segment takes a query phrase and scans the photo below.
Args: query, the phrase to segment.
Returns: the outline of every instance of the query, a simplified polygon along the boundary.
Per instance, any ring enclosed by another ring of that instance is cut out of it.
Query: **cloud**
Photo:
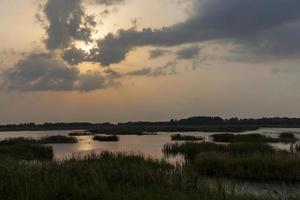
[[[192,59],[198,56],[200,52],[200,48],[197,46],[193,46],[191,47],[187,47],[183,48],[176,52],[177,58],[178,59]]]
[[[82,91],[88,91],[107,88],[115,85],[114,80],[103,75],[98,72],[89,71],[85,74],[81,74],[77,68],[72,67],[68,66],[65,62],[60,59],[56,58],[52,55],[43,53],[37,54],[33,53],[18,62],[15,67],[9,69],[2,72],[1,76],[2,80],[1,87],[2,90],[17,91],[69,91],[77,90]]]
[[[145,68],[138,70],[129,72],[124,75],[127,76],[144,76],[153,77],[166,76],[173,75],[177,74],[176,67],[177,63],[175,62],[170,62],[165,65],[154,68]]]
[[[76,65],[86,60],[86,61],[88,60],[87,56],[88,56],[83,50],[75,48],[76,47],[71,47],[71,48],[64,51],[63,54],[63,59],[69,63],[71,65]]]
[[[292,34],[291,30],[284,30],[284,26],[288,24],[297,22],[300,18],[300,0],[289,1],[279,0],[225,0],[194,0],[194,6],[193,14],[185,21],[172,26],[159,29],[145,28],[141,31],[137,31],[133,29],[125,30],[120,30],[116,35],[108,34],[105,38],[98,41],[98,47],[94,49],[91,58],[93,61],[98,62],[105,66],[118,63],[125,59],[129,51],[137,47],[146,46],[172,46],[184,44],[197,43],[214,40],[221,40],[235,43],[239,45],[250,44],[258,36],[262,42],[270,42],[269,47],[276,46],[283,51],[277,53],[289,53],[290,49],[285,42],[289,34]],[[277,30],[282,30],[277,36],[279,40],[271,40],[267,37]],[[278,50],[272,48],[266,48],[264,53],[273,53]],[[295,47],[294,50],[299,51],[300,49]],[[299,28],[298,24],[294,30]],[[299,39],[294,38],[298,43]],[[277,42],[282,40],[282,44]]]
[[[99,4],[101,5],[110,6],[124,3],[126,1],[124,0],[88,0],[89,3]]]
[[[149,58],[151,59],[155,59],[163,56],[169,53],[170,53],[170,51],[162,49],[154,49],[149,52],[150,53]]]
[[[45,41],[46,47],[51,50],[56,49],[69,47],[70,43],[75,40],[89,41],[92,33],[92,29],[96,24],[93,17],[86,15],[83,9],[81,0],[48,0],[43,10],[47,19],[49,24],[46,29],[48,37]]]

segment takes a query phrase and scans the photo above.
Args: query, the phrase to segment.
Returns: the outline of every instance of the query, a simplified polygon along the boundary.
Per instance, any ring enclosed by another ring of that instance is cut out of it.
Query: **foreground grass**
[[[270,143],[294,143],[298,141],[298,139],[291,133],[281,133],[278,138],[274,138],[259,134],[236,134],[238,135],[232,134],[215,134],[211,136],[215,142],[223,142],[227,143],[242,142],[250,143],[251,142]]]
[[[203,137],[192,136],[177,134],[176,135],[172,135],[171,138],[173,141],[199,141],[203,140]]]
[[[103,153],[100,155],[95,155],[89,156],[82,160],[73,159],[68,161],[54,162],[56,161],[30,163],[22,162],[7,158],[0,158],[0,194],[1,200],[80,200],[84,199],[93,200],[136,200],[143,199],[150,200],[163,199],[188,200],[192,199],[205,200],[252,200],[273,199],[266,197],[258,197],[248,194],[239,195],[234,192],[227,191],[222,187],[213,187],[205,183],[201,183],[200,179],[196,177],[194,173],[180,166],[175,167],[162,161],[157,161],[138,156],[122,154]]]
[[[95,136],[94,135],[93,140],[97,141],[110,142],[117,142],[119,141],[119,137],[115,135],[109,136],[97,136],[99,135]]]

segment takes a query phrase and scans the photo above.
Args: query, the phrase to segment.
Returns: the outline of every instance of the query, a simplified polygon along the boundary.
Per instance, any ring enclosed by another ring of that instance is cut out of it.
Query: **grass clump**
[[[146,133],[142,131],[125,130],[100,130],[94,129],[96,130],[89,130],[90,133],[97,134],[103,134],[118,135],[139,135],[137,136],[143,135]]]
[[[284,143],[294,143],[298,141],[298,140],[294,134],[293,133],[285,132],[283,134],[282,132],[279,136],[280,141]]]
[[[259,134],[236,134],[238,135],[232,134],[227,133],[225,134],[215,134],[211,136],[215,142],[234,143],[259,143],[293,143],[297,141],[298,140],[293,134],[287,133],[281,134],[278,138],[274,138]]]
[[[73,133],[69,133],[70,138],[71,137],[86,136],[91,136],[95,135],[95,134],[88,132],[71,132]]]
[[[274,154],[264,154],[256,153],[245,156],[241,155],[234,155],[227,153],[210,152],[197,155],[196,159],[195,159],[191,165],[199,174],[207,176],[220,177],[251,180],[258,181],[277,181],[292,182],[296,182],[300,181],[300,160],[298,156],[294,154],[285,154],[278,152]]]
[[[49,160],[53,159],[53,151],[52,147],[48,146],[44,146],[47,144],[68,143],[77,143],[77,139],[76,138],[61,136],[53,136],[49,137],[44,137],[40,139],[24,138],[16,138],[8,139],[1,141],[0,142],[0,156],[9,157],[14,159],[23,160]]]
[[[37,141],[41,144],[67,144],[78,143],[78,141],[75,137],[59,136],[50,136],[48,137],[44,137]]]
[[[173,141],[199,141],[203,140],[203,137],[192,136],[177,134],[176,135],[172,135],[171,138]]]
[[[48,146],[44,146],[33,144],[21,144],[16,145],[0,145],[0,157],[9,157],[14,159],[23,160],[28,160],[26,161],[33,160],[52,160],[53,158],[53,152],[52,147]]]
[[[119,141],[119,137],[115,135],[110,135],[112,136],[94,136],[93,140],[97,141],[110,142],[117,142]]]
[[[277,151],[276,149],[271,146],[267,144],[257,143],[236,143],[225,145],[221,144],[209,143],[186,143],[182,144],[168,144],[164,145],[163,149],[163,153],[166,155],[183,155],[186,159],[191,160],[195,158],[198,154],[203,153],[215,152],[224,153],[228,153],[236,155],[241,155],[246,156],[255,153],[267,154],[276,153]]]
[[[27,138],[12,138],[4,140],[0,142],[0,145],[13,145],[36,144],[58,144],[73,143],[77,143],[78,141],[75,137],[59,136],[50,136],[46,137],[43,137],[39,139]]]
[[[250,180],[257,181],[278,181],[293,182],[300,181],[300,158],[297,154],[282,150],[278,150],[268,144],[260,143],[238,143],[226,144],[204,143],[187,143],[183,144],[175,144],[165,145],[164,149],[164,153],[168,155],[175,155],[179,154],[184,156],[189,161],[185,164],[200,175],[211,177],[229,178]]]
[[[0,159],[0,195],[2,200],[9,200],[13,199],[24,200],[51,200],[55,199],[66,200],[68,199],[77,200],[87,199],[92,200],[100,199],[107,200],[117,200],[121,199],[132,200],[142,199],[153,200],[159,199],[166,200],[172,199],[181,200],[195,199],[202,200],[272,200],[272,197],[258,197],[248,194],[238,194],[228,191],[224,188],[218,187],[213,188],[209,185],[205,183],[200,183],[193,173],[178,166],[173,166],[163,161],[158,161],[150,159],[146,159],[142,156],[122,154],[114,154],[105,152],[99,155],[94,155],[88,156],[81,160],[73,159],[66,161],[55,162],[57,161],[33,163],[28,164],[9,159]]]

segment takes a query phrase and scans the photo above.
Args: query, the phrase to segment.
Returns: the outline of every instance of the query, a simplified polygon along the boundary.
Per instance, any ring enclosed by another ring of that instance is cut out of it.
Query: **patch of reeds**
[[[27,138],[21,138],[23,137],[17,138],[11,138],[0,141],[0,145],[13,145],[32,144],[59,144],[72,143],[76,143],[79,141],[74,137],[61,136],[57,135],[59,136],[51,136],[43,137],[39,139]]]
[[[73,133],[69,133],[70,138],[71,137],[86,136],[91,136],[95,135],[95,134],[88,132],[71,132]]]
[[[266,154],[275,153],[279,150],[277,150],[273,147],[267,144],[259,143],[234,143],[225,145],[225,144],[206,143],[194,143],[186,142],[188,143],[178,144],[168,144],[164,145],[163,149],[163,153],[166,155],[180,155],[178,154],[185,156],[186,159],[190,160],[195,158],[198,154],[203,153],[215,152],[224,153],[228,153],[236,155],[243,155],[245,156],[250,154],[257,153]]]
[[[93,140],[97,141],[110,142],[117,142],[119,141],[119,137],[115,135],[107,136],[102,136],[96,135],[98,136],[94,136]]]
[[[215,134],[211,136],[215,142],[232,143],[243,143],[241,142],[250,143],[293,143],[299,140],[292,134],[281,134],[278,138],[274,138],[260,134],[231,134],[227,133],[225,134]]]
[[[171,139],[174,141],[200,141],[204,139],[205,138],[201,137],[186,135],[177,134],[175,135],[171,135]]]
[[[191,165],[195,171],[202,175],[213,177],[222,177],[240,179],[250,180],[257,181],[277,181],[292,182],[296,182],[300,181],[300,159],[298,155],[292,154],[283,154],[279,152],[272,154],[268,154],[254,153],[246,156],[242,155],[235,155],[227,153],[213,152],[208,153],[204,153],[200,154],[199,153]]]
[[[33,144],[20,144],[16,145],[0,145],[0,157],[9,157],[14,159],[23,160],[28,160],[26,161],[33,160],[52,160],[53,156],[53,152],[52,147],[48,146],[44,146]]]

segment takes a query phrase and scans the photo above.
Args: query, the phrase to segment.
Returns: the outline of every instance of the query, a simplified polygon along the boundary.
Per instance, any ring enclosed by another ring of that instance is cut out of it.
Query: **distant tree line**
[[[226,119],[219,117],[213,117],[200,116],[196,117],[192,117],[184,119],[173,119],[169,121],[149,122],[131,122],[115,124],[109,123],[89,123],[85,122],[73,123],[48,123],[40,124],[30,123],[16,124],[0,125],[0,131],[8,131],[13,130],[17,131],[28,130],[74,130],[95,129],[104,130],[133,128],[138,127],[140,131],[144,127],[168,127],[168,131],[175,127],[174,131],[175,130],[182,130],[177,127],[182,127],[221,126],[246,126],[269,127],[300,127],[300,118],[289,118],[285,117],[281,118],[280,117],[268,118],[257,118],[259,119],[252,118],[244,119],[234,118],[230,118]],[[159,129],[145,129],[148,130],[161,130]]]

